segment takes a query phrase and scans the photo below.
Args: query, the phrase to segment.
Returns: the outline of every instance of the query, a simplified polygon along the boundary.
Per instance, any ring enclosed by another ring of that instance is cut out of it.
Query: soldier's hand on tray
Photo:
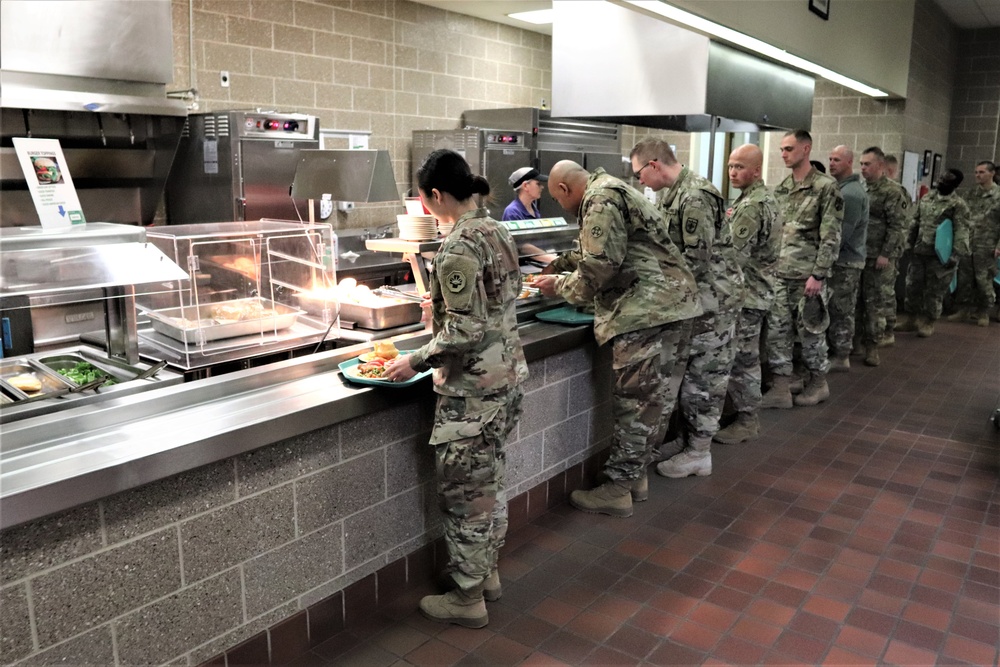
[[[535,278],[531,285],[539,289],[540,293],[547,297],[553,297],[557,296],[555,288],[557,276],[553,275],[540,275],[535,277]]]
[[[416,375],[416,371],[410,366],[408,355],[401,355],[387,364],[385,370],[384,376],[394,382],[402,382],[410,379]]]

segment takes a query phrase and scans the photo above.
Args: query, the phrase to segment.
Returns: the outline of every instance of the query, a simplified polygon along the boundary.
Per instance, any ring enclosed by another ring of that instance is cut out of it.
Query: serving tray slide
[[[356,367],[361,363],[360,359],[356,358],[340,363],[338,366],[343,376],[350,382],[363,385],[377,386],[391,388],[401,388],[411,386],[432,374],[433,369],[428,370],[417,374],[414,377],[402,382],[394,382],[384,379],[367,378],[359,375]]]

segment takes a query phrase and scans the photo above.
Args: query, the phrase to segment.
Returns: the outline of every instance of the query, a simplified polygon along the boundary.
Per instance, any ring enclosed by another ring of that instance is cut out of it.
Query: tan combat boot
[[[422,598],[419,604],[419,609],[424,616],[433,621],[444,623],[452,623],[469,628],[482,628],[488,624],[488,616],[483,593],[483,586],[480,585],[467,591],[456,589],[442,595],[433,595]]]
[[[946,321],[953,322],[963,322],[967,321],[970,317],[970,309],[966,307],[960,307],[958,310],[945,318]]]
[[[790,376],[784,376],[776,375],[773,379],[773,383],[771,387],[762,397],[761,407],[767,409],[773,408],[780,409],[789,409],[793,407],[792,396],[789,386],[791,381]]]
[[[828,399],[830,394],[825,374],[811,373],[809,381],[802,393],[796,396],[794,400],[795,405],[800,406],[813,406]]]
[[[631,485],[629,481],[609,481],[589,491],[579,490],[573,491],[570,496],[570,504],[577,509],[585,512],[605,514],[620,517],[630,517],[633,512]]]
[[[672,440],[662,444],[658,450],[654,450],[652,454],[651,462],[657,462],[667,460],[673,456],[683,451],[685,444],[683,434]]]
[[[633,503],[634,502],[643,502],[648,500],[649,494],[648,473],[644,468],[640,476],[637,480],[632,480],[630,490]]]
[[[501,598],[502,594],[502,587],[499,576],[498,569],[493,569],[484,583],[483,596],[486,601],[495,601]]]
[[[988,327],[989,325],[990,318],[987,310],[984,309],[977,312],[976,321],[977,325],[981,327]]]
[[[868,344],[870,345],[866,345],[865,352],[864,363],[869,366],[876,367],[880,365],[880,358],[878,350],[879,345]]]
[[[878,342],[876,347],[887,347],[894,346],[895,342],[893,331],[890,329],[883,333]]]
[[[756,439],[759,435],[759,420],[756,413],[748,413],[740,412],[734,422],[725,428],[718,431],[713,439],[714,441],[725,444],[736,444],[747,441]]]
[[[917,319],[917,335],[924,338],[929,337],[934,333],[934,322],[926,317],[921,317]]]
[[[893,330],[899,332],[913,332],[917,330],[917,327],[913,317],[906,313],[901,313],[898,318]]]
[[[848,356],[842,356],[836,355],[830,358],[830,372],[849,372],[850,368],[850,361]]]
[[[658,474],[670,478],[682,478],[693,475],[700,476],[709,476],[712,471],[712,463],[710,451],[710,438],[700,441],[668,460],[658,463],[656,469]]]

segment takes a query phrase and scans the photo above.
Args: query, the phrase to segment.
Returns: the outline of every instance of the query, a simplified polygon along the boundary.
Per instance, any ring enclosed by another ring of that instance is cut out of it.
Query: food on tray
[[[358,376],[370,379],[383,379],[385,376],[384,360],[380,359],[375,359],[369,362],[360,364],[356,367]]]
[[[42,391],[42,383],[35,375],[28,373],[18,375],[7,379],[7,381],[14,387],[26,393],[36,393]]]
[[[219,324],[224,324],[254,319],[259,319],[267,317],[274,317],[277,313],[272,309],[264,308],[260,301],[255,299],[224,303],[210,309],[210,316]]]
[[[256,276],[257,270],[257,264],[252,258],[244,256],[231,257],[223,256],[216,256],[209,259],[214,262],[225,268],[250,276]]]
[[[81,385],[89,383],[102,378],[106,380],[101,386],[113,385],[118,383],[117,379],[100,369],[87,362],[78,362],[73,368],[67,369],[61,369],[57,371],[60,375],[65,376],[77,384]]]
[[[392,342],[384,341],[376,341],[374,344],[374,351],[377,356],[383,359],[389,360],[394,359],[399,355],[399,351]]]

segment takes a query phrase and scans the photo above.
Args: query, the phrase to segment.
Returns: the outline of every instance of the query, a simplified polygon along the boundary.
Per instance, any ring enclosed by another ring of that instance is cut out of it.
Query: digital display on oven
[[[488,136],[488,142],[492,144],[515,145],[521,143],[521,136],[518,134],[493,134]]]

